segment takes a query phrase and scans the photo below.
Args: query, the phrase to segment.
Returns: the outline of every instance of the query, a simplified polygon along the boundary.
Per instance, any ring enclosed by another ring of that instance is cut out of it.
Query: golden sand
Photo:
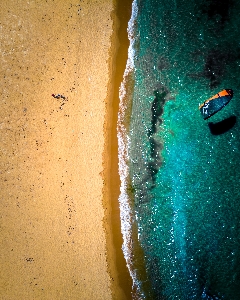
[[[3,0],[0,6],[1,58],[0,164],[1,182],[0,223],[1,252],[0,259],[0,298],[5,300],[52,299],[98,299],[125,298],[115,264],[117,252],[111,246],[109,217],[105,218],[108,246],[106,246],[106,236],[103,225],[104,212],[102,191],[104,183],[103,178],[103,151],[107,149],[104,145],[104,130],[110,130],[111,121],[106,121],[106,113],[111,110],[108,101],[110,68],[113,60],[108,60],[113,30],[113,4],[111,0],[57,0]],[[108,201],[104,200],[105,214],[112,214]],[[67,99],[51,97],[52,93],[64,95]],[[115,255],[115,260],[107,265]],[[108,252],[108,263],[106,256],[106,248]],[[119,219],[119,214],[113,216]]]

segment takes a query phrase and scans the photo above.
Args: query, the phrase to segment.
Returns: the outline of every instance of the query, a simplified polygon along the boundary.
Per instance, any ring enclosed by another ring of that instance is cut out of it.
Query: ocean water
[[[130,273],[133,279],[133,299],[176,299],[180,300],[197,299],[217,299],[240,300],[240,116],[239,112],[240,88],[240,1],[234,0],[219,1],[213,0],[134,0],[131,19],[128,28],[130,43],[127,65],[120,91],[120,104],[118,126],[119,154],[119,171],[121,179],[121,193],[119,199],[121,215],[122,232],[124,239],[123,250]],[[227,106],[205,122],[198,111],[199,104],[225,88],[233,89],[234,97]]]

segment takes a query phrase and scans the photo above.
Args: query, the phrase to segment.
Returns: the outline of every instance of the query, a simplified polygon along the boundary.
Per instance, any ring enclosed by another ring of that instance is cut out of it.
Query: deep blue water
[[[216,299],[239,300],[240,296],[240,124],[239,116],[240,82],[240,1],[194,0],[137,0],[137,14],[134,26],[134,85],[132,95],[132,106],[128,139],[128,159],[129,175],[134,202],[132,203],[131,222],[137,224],[139,242],[143,250],[144,258],[135,265],[143,264],[147,272],[148,289],[145,288],[136,274],[136,278],[139,290],[138,297],[144,299],[177,299],[181,300],[196,299]],[[232,88],[235,96],[226,107],[208,120],[204,121],[199,112],[199,104],[225,88]],[[225,123],[219,124],[223,119]]]

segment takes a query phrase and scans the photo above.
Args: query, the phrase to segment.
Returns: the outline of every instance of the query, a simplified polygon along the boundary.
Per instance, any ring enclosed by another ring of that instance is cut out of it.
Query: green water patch
[[[239,158],[240,151],[238,102],[240,82],[239,77],[240,40],[239,30],[240,26],[238,17],[240,7],[236,0],[228,2],[225,11],[213,1],[149,1],[139,1],[139,9],[135,79],[130,127],[130,158],[129,163],[135,214],[137,222],[138,238],[145,257],[147,275],[155,299],[218,299],[239,299],[238,289],[240,273],[239,262],[239,224],[240,207],[239,203],[240,193],[238,185],[240,178],[239,169],[240,165]],[[226,107],[208,120],[204,121],[199,111],[199,104],[225,88],[232,88],[235,96]]]

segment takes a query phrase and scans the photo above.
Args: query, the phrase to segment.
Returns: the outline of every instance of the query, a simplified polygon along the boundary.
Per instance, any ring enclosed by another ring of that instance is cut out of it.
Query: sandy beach
[[[1,40],[1,114],[0,127],[1,131],[0,148],[1,195],[0,210],[1,239],[0,266],[0,300],[30,299],[127,299],[120,277],[129,276],[124,265],[123,274],[119,274],[116,255],[121,256],[120,261],[124,262],[120,249],[121,241],[118,210],[113,210],[114,218],[118,218],[116,230],[119,237],[117,247],[112,238],[113,230],[111,226],[112,212],[109,189],[110,165],[106,153],[109,149],[112,123],[111,94],[110,76],[114,75],[112,65],[114,61],[110,54],[116,52],[111,45],[115,40],[113,36],[115,25],[114,6],[111,0],[76,1],[60,0],[33,1],[19,0],[4,0],[1,4],[0,20]],[[51,95],[59,94],[63,96],[58,99]],[[132,283],[127,277],[128,287]]]

